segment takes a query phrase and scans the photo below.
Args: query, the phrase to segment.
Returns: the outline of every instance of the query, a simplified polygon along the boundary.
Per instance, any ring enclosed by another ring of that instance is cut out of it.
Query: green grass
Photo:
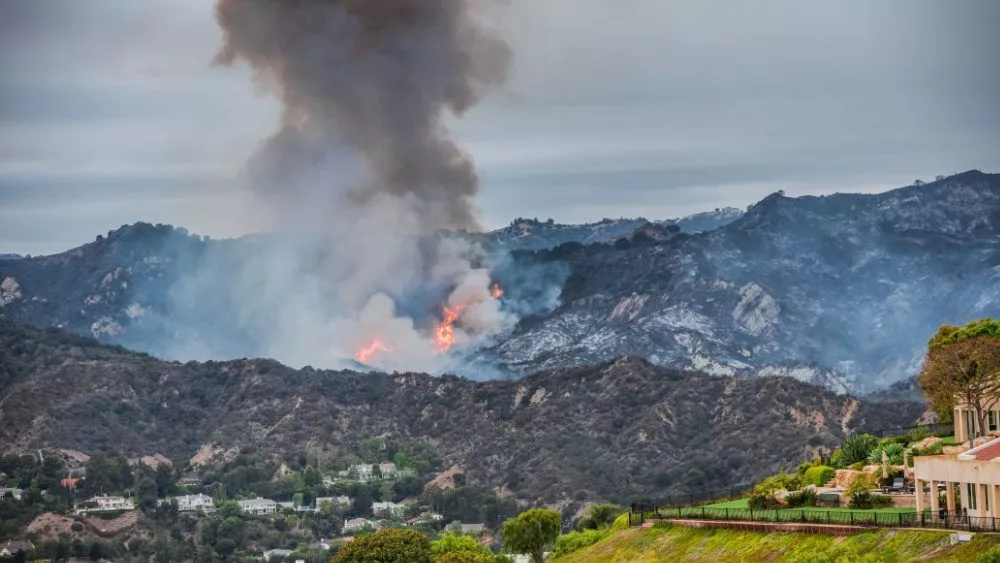
[[[561,563],[635,562],[646,563],[676,561],[715,562],[719,561],[748,562],[765,561],[811,563],[827,562],[898,563],[923,560],[951,562],[976,562],[984,552],[1000,545],[1000,535],[976,534],[971,542],[950,546],[948,533],[904,530],[886,530],[866,532],[843,537],[821,534],[752,532],[722,529],[703,529],[660,524],[650,529],[632,529],[617,533],[598,543],[554,560]]]
[[[799,512],[802,510],[811,511],[848,512],[853,512],[866,513],[870,512],[887,513],[915,513],[915,508],[893,507],[874,509],[853,509],[845,507],[809,507],[807,508],[796,508],[782,509],[782,511]],[[706,505],[705,509],[747,509],[747,499],[738,499],[730,501]],[[669,514],[671,510],[668,509],[663,512]]]

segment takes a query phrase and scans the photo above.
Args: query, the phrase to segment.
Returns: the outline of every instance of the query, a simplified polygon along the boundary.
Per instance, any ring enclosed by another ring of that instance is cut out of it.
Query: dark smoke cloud
[[[261,84],[277,92],[284,105],[283,125],[252,161],[249,170],[254,187],[288,211],[303,212],[302,206],[364,205],[384,195],[413,200],[423,230],[478,227],[473,202],[479,184],[471,157],[451,139],[445,121],[447,114],[462,115],[506,78],[510,60],[509,46],[474,17],[474,0],[218,0],[217,17],[226,37],[217,61],[225,65],[243,59],[256,70]]]

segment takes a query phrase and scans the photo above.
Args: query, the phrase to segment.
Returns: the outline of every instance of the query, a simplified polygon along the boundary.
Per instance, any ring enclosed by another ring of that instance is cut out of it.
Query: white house
[[[273,557],[287,557],[292,555],[293,551],[286,549],[274,549],[263,552],[263,557],[265,561],[269,561]]]
[[[359,464],[353,465],[348,469],[348,474],[360,481],[367,481],[372,479],[374,470],[373,465],[367,464]]]
[[[382,463],[378,465],[381,474],[383,478],[394,478],[399,476],[399,470],[395,464],[396,463]]]
[[[126,498],[118,496],[101,496],[99,497],[94,497],[83,502],[76,506],[75,511],[76,514],[85,514],[93,512],[106,512],[132,510],[135,508],[134,501],[130,498]]]
[[[391,502],[373,502],[371,507],[373,515],[388,518],[401,516],[405,513],[406,507],[402,505]]]
[[[258,497],[257,498],[241,500],[237,501],[243,513],[255,516],[273,514],[277,512],[278,506],[275,501]]]
[[[484,530],[484,524],[464,524],[464,523],[460,525],[460,529],[462,533],[469,533],[473,534],[482,533]]]
[[[7,498],[9,496],[18,501],[22,500],[24,492],[23,489],[15,488],[8,488],[0,487],[0,500]]]
[[[0,545],[0,557],[11,557],[15,555],[20,551],[22,551],[26,554],[30,553],[34,548],[34,545],[30,542],[12,541],[8,541]]]
[[[214,505],[214,501],[211,496],[201,494],[195,495],[185,495],[176,497],[179,512],[194,512],[201,511],[207,514],[213,513],[215,509]]]
[[[380,526],[376,523],[363,518],[357,518],[349,520],[345,520],[343,527],[343,533],[345,534],[357,532],[370,525],[374,529],[378,529]]]

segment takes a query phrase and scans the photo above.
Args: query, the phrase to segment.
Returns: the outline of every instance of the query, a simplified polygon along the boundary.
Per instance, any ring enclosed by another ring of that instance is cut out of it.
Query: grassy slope
[[[936,561],[975,562],[983,552],[1000,544],[1000,535],[976,535],[971,542],[950,547],[948,533],[919,531],[873,531],[840,538],[832,535],[812,534],[764,533],[689,528],[680,526],[665,526],[649,529],[632,529],[615,534],[601,542],[556,560],[561,563],[701,561],[706,562],[729,561],[753,562],[760,561],[818,562],[880,562],[889,563],[932,559]]]

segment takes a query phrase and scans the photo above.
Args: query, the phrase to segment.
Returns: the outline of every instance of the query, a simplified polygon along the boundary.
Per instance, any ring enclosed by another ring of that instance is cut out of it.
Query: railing
[[[849,511],[804,509],[773,509],[719,508],[702,506],[666,508],[651,512],[634,512],[629,515],[630,526],[640,525],[647,520],[681,519],[686,520],[710,520],[730,522],[761,522],[839,525],[876,528],[921,528],[955,530],[977,532],[997,532],[1000,527],[999,518],[970,516],[963,511],[947,512],[943,511],[935,512],[925,511],[920,514],[913,512],[879,512],[868,510]]]
[[[637,520],[641,523],[643,513],[653,513],[663,509],[678,507],[700,508],[696,505],[727,499],[736,499],[751,491],[756,483],[749,483],[731,487],[670,496],[658,499],[652,499],[639,501],[632,504],[630,512],[630,525],[633,520],[633,514],[638,514]],[[934,424],[882,429],[866,433],[882,438],[901,436],[917,431],[923,432],[930,436],[952,434],[955,426],[951,423],[938,423]]]

